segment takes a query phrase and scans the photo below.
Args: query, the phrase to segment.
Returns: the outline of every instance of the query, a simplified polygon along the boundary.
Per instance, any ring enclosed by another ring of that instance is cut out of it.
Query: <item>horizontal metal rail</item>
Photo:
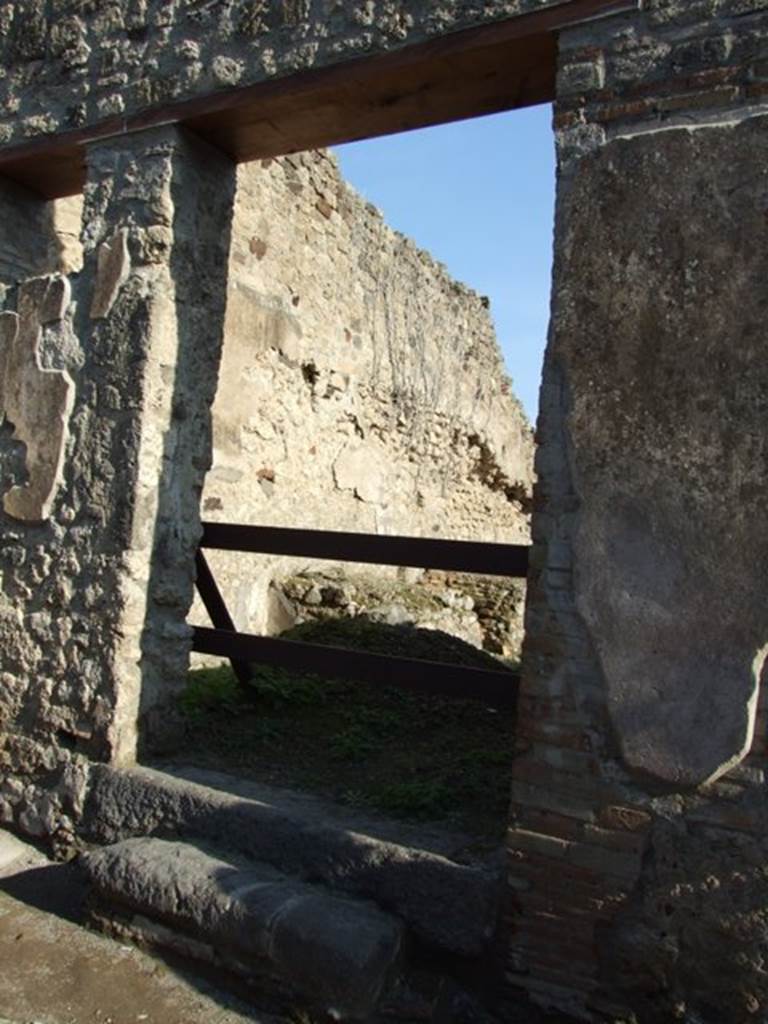
[[[405,566],[507,577],[526,578],[528,568],[528,546],[455,540],[271,527],[204,522],[200,548],[294,556],[385,565]]]
[[[241,663],[259,662],[297,671],[379,685],[395,687],[414,692],[457,698],[480,700],[490,706],[498,708],[514,707],[520,678],[510,670],[495,671],[392,656],[232,632],[204,627],[194,627],[193,650],[200,653],[233,659]]]

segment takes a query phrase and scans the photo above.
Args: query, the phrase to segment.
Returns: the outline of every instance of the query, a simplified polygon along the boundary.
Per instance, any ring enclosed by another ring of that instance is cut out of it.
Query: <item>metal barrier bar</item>
[[[203,522],[202,548],[297,556],[374,564],[407,566],[499,576],[525,578],[528,570],[528,546],[454,540],[270,527]]]
[[[322,645],[297,642],[202,627],[194,627],[193,648],[196,652],[238,660],[243,663],[258,662],[317,675],[350,679],[364,683],[395,687],[414,692],[458,698],[478,700],[496,708],[510,708],[516,704],[519,676],[510,670],[495,671],[363,652]]]
[[[196,583],[198,591],[215,629],[225,631],[230,635],[236,634],[236,627],[228,611],[227,607],[201,548],[197,548],[196,557]],[[233,671],[242,685],[247,685],[251,676],[250,664],[238,660],[234,658],[230,658]]]

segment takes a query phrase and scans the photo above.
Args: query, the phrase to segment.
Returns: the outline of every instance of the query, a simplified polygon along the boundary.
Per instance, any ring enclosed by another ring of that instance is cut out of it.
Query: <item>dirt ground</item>
[[[126,946],[84,929],[75,922],[81,917],[85,888],[74,866],[51,863],[41,854],[0,830],[0,1024],[291,1024],[285,1020],[257,1012],[198,978],[174,968],[132,946]]]

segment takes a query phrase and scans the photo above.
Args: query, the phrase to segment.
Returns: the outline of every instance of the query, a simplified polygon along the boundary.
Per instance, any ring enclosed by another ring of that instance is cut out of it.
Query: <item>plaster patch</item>
[[[114,236],[100,245],[97,257],[97,271],[90,313],[92,319],[103,319],[109,314],[121,288],[130,274],[131,263],[127,240],[128,230],[124,228],[116,232]]]
[[[74,384],[66,371],[47,369],[41,365],[40,348],[43,324],[59,321],[65,314],[70,295],[68,282],[62,278],[47,277],[29,280],[20,289],[18,314],[9,312],[0,314],[0,411],[14,427],[14,437],[26,445],[27,484],[12,487],[5,496],[3,506],[7,514],[20,521],[39,522],[48,519],[55,496],[63,478],[63,466],[69,419],[74,400]]]
[[[565,423],[574,489],[579,499],[574,548],[575,605],[588,628],[605,678],[607,705],[624,760],[633,771],[679,789],[710,784],[741,762],[751,747],[768,630],[764,583],[768,546],[757,525],[764,517],[765,413],[766,376],[764,359],[766,254],[760,212],[768,202],[768,177],[754,170],[768,158],[768,119],[756,118],[733,125],[622,140],[582,160],[566,197],[568,230],[559,254],[568,282],[560,285],[554,353],[569,397]]]
[[[334,463],[334,475],[337,487],[343,490],[352,490],[361,501],[377,504],[381,502],[386,491],[387,473],[381,451],[370,445],[348,445],[341,453]]]

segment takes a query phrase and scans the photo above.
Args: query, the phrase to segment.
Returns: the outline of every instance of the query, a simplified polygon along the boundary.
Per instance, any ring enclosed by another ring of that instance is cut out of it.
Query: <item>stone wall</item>
[[[203,517],[226,522],[528,543],[533,452],[532,433],[504,369],[486,300],[452,279],[442,266],[384,223],[380,214],[343,181],[331,154],[316,152],[240,166],[234,219],[224,348],[213,414],[213,463],[203,493]],[[271,631],[269,582],[309,568],[309,561],[211,551],[208,556],[238,627],[257,632]]]
[[[18,0],[0,5],[0,144],[114,120],[175,100],[187,99],[416,43],[453,31],[550,6],[556,0],[497,0],[492,5],[474,0],[445,0],[438,4],[409,0],[403,4],[380,0],[362,4],[349,0],[171,0],[60,0],[52,5],[44,0]]]
[[[768,633],[765,603],[766,544],[759,529],[765,490],[765,251],[762,220],[768,206],[766,88],[768,13],[763,2],[653,0],[642,13],[572,30],[561,37],[557,108],[559,172],[553,322],[543,381],[520,719],[520,757],[515,761],[510,846],[510,980],[586,1017],[604,1013],[644,1022],[762,1021],[768,1011],[768,988],[762,967],[768,948],[766,876],[765,721],[760,690]]]
[[[137,722],[165,724],[176,678],[183,685],[190,633],[184,621],[192,595],[199,516],[197,500],[210,453],[209,416],[223,326],[229,225],[235,182],[234,169],[218,154],[171,128],[132,137],[117,146],[91,146],[82,217],[82,251],[71,249],[71,209],[55,207],[12,187],[0,193],[3,225],[21,225],[14,250],[3,248],[0,338],[3,426],[0,435],[0,469],[3,487],[0,616],[2,671],[0,678],[0,818],[31,834],[71,840],[88,761],[126,762],[136,758]]]

